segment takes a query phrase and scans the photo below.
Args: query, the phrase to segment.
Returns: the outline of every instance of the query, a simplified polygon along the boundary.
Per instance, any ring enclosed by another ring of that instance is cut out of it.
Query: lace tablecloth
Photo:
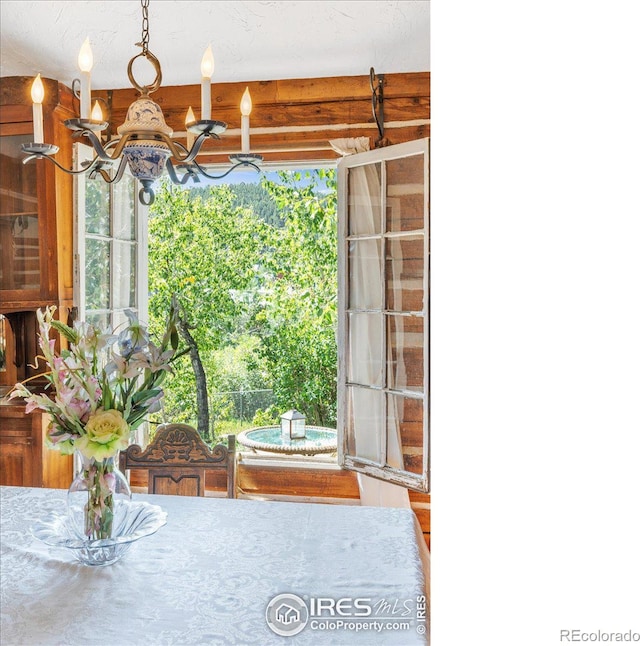
[[[81,566],[66,549],[47,546],[30,535],[30,526],[51,511],[64,512],[66,491],[0,486],[1,576],[1,642],[3,646],[80,645],[146,646],[202,644],[264,645],[373,644],[425,644],[424,581],[411,510],[401,509],[134,494],[134,499],[150,501],[168,511],[168,522],[157,533],[136,542],[120,562],[104,567]],[[276,634],[266,619],[267,608],[273,617],[275,596],[295,595],[309,611],[303,629],[292,637]]]

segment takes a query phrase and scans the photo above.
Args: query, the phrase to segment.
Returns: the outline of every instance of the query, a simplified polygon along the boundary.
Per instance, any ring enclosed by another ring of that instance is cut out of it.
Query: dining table
[[[166,523],[154,533],[137,540],[120,560],[109,565],[93,566],[80,563],[69,548],[47,544],[33,535],[33,526],[49,513],[65,514],[67,490],[4,486],[0,488],[0,641],[3,646],[86,645],[116,646],[205,645],[343,645],[428,644],[429,608],[424,565],[415,515],[411,509],[303,502],[134,494],[133,500],[159,506],[166,514]]]

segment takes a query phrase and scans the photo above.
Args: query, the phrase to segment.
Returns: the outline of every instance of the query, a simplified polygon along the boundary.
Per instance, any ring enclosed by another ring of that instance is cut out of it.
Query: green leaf
[[[149,390],[145,390],[135,393],[131,399],[134,405],[139,403],[139,402],[147,400],[157,396],[162,391],[159,389],[151,389]]]
[[[79,340],[79,337],[75,330],[63,323],[57,320],[53,319],[51,321],[51,326],[57,331],[61,334],[71,343],[77,344]]]
[[[106,379],[103,376],[102,383],[102,392],[103,410],[109,410],[113,408],[114,399],[112,391]]]

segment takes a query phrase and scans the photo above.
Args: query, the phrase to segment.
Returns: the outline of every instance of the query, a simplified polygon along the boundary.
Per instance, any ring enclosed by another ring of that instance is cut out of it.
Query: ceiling
[[[207,46],[211,44],[215,61],[212,83],[360,75],[368,75],[371,66],[377,74],[430,71],[430,0],[386,1],[234,1],[151,0],[149,4],[149,49],[161,62],[163,75],[162,86],[196,84],[200,83],[200,61]],[[134,0],[101,2],[1,0],[0,5],[0,76],[41,74],[69,85],[79,74],[76,62],[79,49],[88,35],[93,51],[92,87],[96,89],[116,89],[130,86],[127,74],[127,61],[142,50],[134,45],[141,40],[142,14],[140,3]],[[137,80],[144,84],[152,82],[154,71],[142,58],[133,69]]]

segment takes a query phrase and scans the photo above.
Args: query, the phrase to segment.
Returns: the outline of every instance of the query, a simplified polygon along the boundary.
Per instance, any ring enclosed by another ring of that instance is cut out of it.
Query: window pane
[[[383,314],[368,314],[349,314],[348,321],[349,325],[348,338],[350,351],[347,363],[347,382],[365,385],[381,387],[383,378],[382,335]]]
[[[112,313],[113,330],[117,333],[127,326],[129,321],[124,311],[120,310],[114,310]],[[135,312],[137,316],[137,312],[133,311]]]
[[[420,235],[406,238],[389,238],[387,242],[386,265],[385,271],[386,283],[386,306],[388,310],[403,311],[423,311],[424,305],[424,237]]]
[[[113,237],[124,240],[133,240],[135,237],[135,182],[131,175],[125,174],[119,183],[113,184],[113,202],[114,228]]]
[[[110,245],[108,241],[100,240],[93,238],[86,238],[86,258],[85,262],[86,284],[86,292],[85,294],[87,310],[96,310],[109,309],[110,305],[110,282],[109,278],[110,270]]]
[[[381,233],[381,185],[380,180],[381,166],[379,163],[348,169],[348,185],[349,189],[348,206],[349,235],[374,234]]]
[[[88,312],[85,317],[86,322],[98,328],[103,332],[109,328],[111,321],[111,317],[109,313],[90,313]]]
[[[391,232],[415,230],[421,230],[424,226],[424,159],[422,155],[387,161],[387,231]]]
[[[382,310],[382,287],[381,240],[368,239],[349,242],[349,309],[369,310],[373,309]]]
[[[353,432],[349,439],[349,453],[384,465],[380,453],[380,439],[384,430],[382,405],[384,396],[382,392],[360,388],[348,387],[348,398],[349,424]]]
[[[136,263],[136,245],[133,244],[114,241],[114,262],[113,266],[114,276],[114,286],[113,304],[114,308],[129,308],[136,306],[136,276],[137,272]]]
[[[391,466],[414,473],[423,474],[423,447],[424,437],[423,414],[423,400],[410,398],[389,394],[387,398],[387,463]]]
[[[415,316],[392,316],[387,316],[388,385],[390,389],[423,392],[424,382],[424,318]]]
[[[85,209],[85,229],[87,233],[106,235],[110,235],[110,194],[109,185],[105,183],[102,179],[91,180],[87,179],[86,184]]]

